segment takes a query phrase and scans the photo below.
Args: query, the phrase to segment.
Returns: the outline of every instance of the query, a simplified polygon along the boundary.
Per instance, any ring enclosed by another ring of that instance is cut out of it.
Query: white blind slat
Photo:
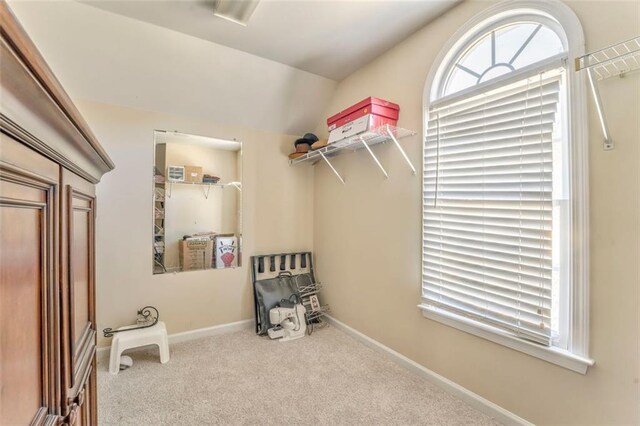
[[[432,142],[438,140],[441,142],[451,139],[455,140],[464,137],[479,135],[489,135],[503,131],[514,130],[519,132],[523,129],[530,129],[549,128],[555,117],[555,108],[547,111],[543,114],[531,115],[526,114],[526,111],[521,112],[521,116],[510,120],[494,122],[486,120],[473,126],[454,127],[438,125],[437,130],[437,134],[433,130],[429,134],[428,142]]]
[[[506,139],[502,139],[476,142],[461,144],[443,145],[442,143],[438,146],[434,144],[425,147],[424,158],[432,157],[437,155],[441,156],[455,154],[482,151],[488,149],[496,150],[499,149],[506,149],[525,146],[534,145],[538,146],[542,143],[552,143],[551,134],[546,134],[544,142],[540,140],[540,135],[529,136],[526,141],[521,137]]]
[[[469,167],[493,167],[498,166],[505,170],[514,171],[518,171],[518,166],[513,164],[521,160],[525,164],[538,163],[536,164],[552,163],[552,153],[550,149],[544,149],[544,147],[540,147],[538,152],[530,149],[528,153],[525,147],[522,153],[498,156],[492,156],[488,158],[483,158],[479,155],[475,155],[470,158],[439,159],[435,158],[431,159],[425,159],[425,166],[437,165],[436,169],[441,170],[449,170],[453,169],[458,170]]]
[[[471,304],[477,307],[481,307],[493,313],[514,317],[518,316],[522,320],[524,320],[535,326],[539,325],[539,317],[547,318],[550,314],[550,310],[547,306],[541,308],[535,305],[529,305],[520,300],[519,297],[514,298],[504,297],[487,289],[474,289],[455,286],[448,282],[444,285],[440,285],[440,282],[434,282],[425,291],[443,296],[457,303]],[[514,303],[518,304],[519,308],[517,310],[513,308]]]
[[[539,98],[550,93],[559,93],[559,73],[549,73],[549,76],[537,81],[535,78],[523,80],[513,84],[506,88],[502,88],[478,95],[465,98],[461,100],[457,100],[444,104],[439,105],[431,110],[444,117],[451,115],[457,114],[461,115],[471,111],[480,111],[484,109],[532,98],[537,96]]]
[[[508,253],[484,248],[480,249],[473,247],[469,247],[452,244],[443,243],[439,244],[435,243],[427,243],[424,245],[434,252],[441,252],[448,253],[452,255],[458,255],[478,260],[487,259],[490,261],[503,262],[512,265],[521,265],[544,269],[550,272],[552,265],[550,253],[539,257],[533,256],[533,250],[528,250],[529,254],[520,254]]]
[[[424,179],[430,178],[465,177],[483,179],[489,179],[493,177],[498,177],[502,175],[506,175],[525,176],[534,174],[538,175],[542,173],[552,173],[552,164],[530,164],[520,163],[519,171],[505,170],[501,167],[489,168],[485,167],[471,168],[466,168],[462,170],[448,169],[450,170],[426,170],[424,173]]]
[[[438,179],[441,184],[458,184],[481,183],[513,183],[522,182],[526,183],[535,182],[552,182],[552,175],[551,171],[532,171],[534,172],[514,173],[491,174],[469,175],[445,176],[439,175]],[[423,180],[424,185],[435,184],[436,175],[434,174],[427,177]]]
[[[495,225],[491,225],[486,223],[473,223],[458,222],[450,220],[447,216],[437,219],[426,219],[423,228],[425,232],[435,233],[439,235],[448,230],[452,231],[469,232],[478,232],[479,230],[484,234],[509,237],[530,238],[537,241],[545,237],[540,235],[540,228],[551,230],[551,223],[538,222],[528,221],[526,228],[517,223],[513,224],[507,224],[499,223]],[[517,246],[522,248],[522,245]]]
[[[552,246],[550,237],[546,242],[543,238],[529,237],[525,234],[519,235],[506,229],[490,230],[492,229],[478,230],[460,229],[456,227],[442,227],[440,232],[437,227],[431,227],[425,226],[424,238],[448,240],[466,242],[481,241],[487,247],[509,247],[537,249],[541,252],[545,249],[550,251]]]
[[[524,303],[528,303],[533,306],[537,307],[540,300],[545,301],[544,307],[550,310],[551,300],[551,293],[542,293],[536,289],[531,289],[522,285],[515,289],[511,286],[507,286],[488,282],[487,281],[480,283],[474,281],[462,279],[459,277],[453,276],[443,273],[438,273],[427,270],[425,273],[425,284],[441,286],[443,281],[447,281],[453,286],[457,286],[461,288],[467,288],[482,289],[487,291],[491,291],[498,295],[502,295],[505,297],[517,298],[521,299]]]
[[[543,267],[534,267],[528,266],[523,263],[511,263],[494,261],[486,257],[475,257],[467,255],[460,255],[442,250],[431,250],[432,253],[437,252],[437,255],[424,255],[424,261],[429,261],[434,264],[455,265],[468,269],[479,268],[485,274],[489,274],[496,277],[508,279],[516,276],[530,279],[539,282],[546,280],[551,280],[551,269]]]
[[[492,314],[481,307],[467,305],[461,307],[452,303],[443,303],[433,298],[423,297],[423,301],[426,303],[460,315],[469,317],[473,319],[482,318],[484,322],[497,327],[510,330],[515,334],[529,340],[548,345],[549,337],[544,327],[544,322],[537,325],[521,321],[517,318],[501,315]]]
[[[495,213],[502,212],[505,214],[509,214],[509,210],[512,214],[513,201],[497,201],[490,203],[485,200],[470,200],[460,201],[456,200],[448,201],[438,200],[438,206],[450,208],[449,207],[469,209],[476,209],[478,211],[482,211],[488,209]],[[540,203],[536,201],[528,202],[530,201],[523,201],[519,203],[520,211],[538,211],[551,210],[551,207],[546,205],[540,205]]]
[[[545,345],[551,342],[551,325],[553,270],[553,134],[559,107],[562,70],[513,83],[508,87],[452,101],[429,110],[424,153],[423,196],[423,302],[435,308],[475,319]]]
[[[474,110],[467,114],[456,114],[448,117],[443,114],[439,114],[437,119],[433,118],[428,121],[428,128],[433,128],[437,125],[454,125],[464,123],[475,122],[475,120],[485,117],[493,121],[498,121],[502,118],[509,117],[522,116],[522,109],[525,109],[525,114],[532,114],[539,109],[540,103],[545,109],[550,106],[555,108],[559,99],[559,94],[556,92],[540,97],[533,98],[531,102],[525,102],[519,101],[502,105],[495,107],[488,107],[483,111]],[[533,101],[539,102],[534,106]]]
[[[515,138],[522,136],[539,135],[542,133],[552,133],[553,123],[546,121],[533,122],[531,121],[520,125],[516,122],[509,126],[495,127],[488,129],[478,129],[461,134],[447,134],[440,136],[437,130],[427,134],[427,142],[432,144],[438,141],[442,145],[453,142],[463,142],[468,143],[476,141],[485,141],[494,139]]]
[[[454,141],[446,139],[438,139],[434,134],[433,136],[434,140],[425,145],[425,151],[427,152],[438,149],[445,149],[455,147],[459,147],[463,149],[474,144],[485,144],[488,142],[494,144],[503,144],[506,146],[513,144],[523,144],[527,142],[539,143],[541,140],[541,136],[545,137],[544,142],[551,141],[551,138],[549,134],[532,133],[530,134],[522,132],[512,137],[498,137],[488,138],[485,134],[483,138],[470,138]],[[426,137],[431,137],[431,134]]]
[[[449,163],[456,162],[480,159],[487,161],[493,159],[499,159],[504,157],[521,156],[532,154],[537,155],[547,152],[551,152],[552,148],[551,141],[541,143],[539,140],[537,143],[531,143],[508,146],[492,146],[492,144],[485,144],[484,147],[474,147],[474,149],[453,151],[444,149],[432,152],[425,153],[425,161],[438,161],[443,166]]]
[[[523,289],[523,291],[527,291],[531,294],[535,294],[544,296],[546,294],[551,295],[551,287],[542,285],[539,281],[531,281],[525,278],[519,279],[504,279],[488,275],[485,276],[477,270],[468,270],[463,268],[444,265],[436,265],[432,266],[423,266],[423,273],[430,273],[445,277],[456,279],[464,279],[478,283],[487,284],[500,285],[514,289]]]

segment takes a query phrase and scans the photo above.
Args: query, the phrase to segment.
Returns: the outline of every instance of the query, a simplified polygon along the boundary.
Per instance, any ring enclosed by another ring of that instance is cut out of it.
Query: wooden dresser
[[[97,425],[96,396],[95,254],[96,186],[103,174],[115,167],[4,1],[0,0],[1,47],[0,58],[0,399],[0,425]]]

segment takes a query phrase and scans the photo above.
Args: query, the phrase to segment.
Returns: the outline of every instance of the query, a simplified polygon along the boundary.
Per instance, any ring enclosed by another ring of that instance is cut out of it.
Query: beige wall
[[[614,151],[604,152],[595,113],[589,96],[591,302],[590,353],[597,363],[585,376],[424,318],[419,310],[421,279],[421,177],[412,175],[398,152],[389,144],[375,149],[390,175],[387,181],[364,151],[336,157],[334,164],[346,177],[346,185],[342,186],[325,165],[315,167],[314,192],[314,246],[318,275],[325,287],[324,295],[336,318],[453,381],[530,421],[541,424],[640,424],[639,362],[639,269],[638,230],[639,210],[640,74],[602,82],[602,95],[616,147]],[[434,59],[443,45],[467,21],[491,3],[468,1],[455,8],[340,83],[326,116],[368,96],[381,97],[401,104],[400,126],[417,130],[419,135],[401,141],[415,165],[421,166],[422,94],[426,78]],[[569,3],[581,21],[585,31],[587,50],[596,49],[640,34],[640,2],[577,1]]]
[[[309,250],[312,246],[312,233],[310,229],[313,218],[312,202],[313,198],[312,169],[304,167],[290,168],[285,155],[290,150],[295,137],[220,125],[211,122],[77,100],[78,107],[115,163],[116,169],[103,177],[97,189],[98,203],[97,234],[97,329],[120,326],[134,322],[136,310],[146,305],[156,306],[167,325],[169,333],[173,333],[253,318],[253,299],[248,256],[259,253],[292,250]],[[243,142],[243,260],[243,266],[235,269],[196,271],[174,274],[152,275],[151,263],[152,231],[152,176],[155,129],[164,129],[225,139],[236,139]],[[100,334],[99,346],[110,344]]]

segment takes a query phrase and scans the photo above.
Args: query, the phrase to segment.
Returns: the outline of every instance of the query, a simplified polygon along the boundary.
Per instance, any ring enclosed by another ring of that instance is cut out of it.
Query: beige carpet
[[[157,350],[146,350],[133,353],[134,366],[116,376],[109,375],[105,357],[100,357],[98,377],[99,397],[99,425],[104,426],[277,424],[288,425],[318,424],[335,425],[494,425],[499,423],[436,387],[424,379],[405,369],[335,328],[327,327],[299,340],[283,343],[256,336],[251,330],[216,336],[173,345],[171,349],[171,362],[160,365]]]

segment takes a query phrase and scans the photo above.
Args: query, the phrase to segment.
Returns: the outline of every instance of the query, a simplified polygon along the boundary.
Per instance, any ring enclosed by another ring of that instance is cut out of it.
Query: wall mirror
[[[242,146],[240,142],[174,132],[157,130],[154,134],[155,146],[155,163],[153,175],[153,273],[158,274],[210,269],[236,268],[241,265],[242,229]]]

